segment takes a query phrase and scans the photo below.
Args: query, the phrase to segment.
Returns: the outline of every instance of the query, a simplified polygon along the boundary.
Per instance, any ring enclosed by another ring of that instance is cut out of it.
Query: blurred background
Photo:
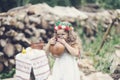
[[[57,5],[60,6],[73,6],[79,9],[80,8],[87,5],[95,5],[101,8],[108,9],[119,9],[120,7],[120,0],[0,0],[0,12],[5,12],[12,8],[16,7],[23,6],[30,3],[32,4],[43,3],[47,3],[48,5],[53,7]]]
[[[0,0],[0,79],[10,78],[14,76],[15,72],[15,56],[19,53],[20,53],[23,47],[25,48],[29,47],[31,43],[35,43],[40,41],[38,40],[41,39],[46,43],[47,43],[49,39],[53,36],[54,30],[53,30],[55,22],[59,20],[62,21],[67,21],[71,23],[81,39],[83,48],[83,52],[81,54],[81,59],[80,68],[84,73],[86,75],[91,75],[91,74],[96,72],[100,72],[108,74],[111,79],[108,80],[116,80],[120,79],[120,0]],[[51,56],[50,58],[51,62],[51,68],[55,60]],[[99,80],[103,80],[105,79],[101,79]]]

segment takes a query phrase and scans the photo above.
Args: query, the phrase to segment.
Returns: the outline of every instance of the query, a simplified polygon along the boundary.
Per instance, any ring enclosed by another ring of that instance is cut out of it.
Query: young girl
[[[70,23],[66,22],[59,22],[55,25],[54,30],[55,28],[55,36],[49,40],[49,41],[45,48],[46,51],[49,51],[49,48],[51,44],[55,44],[56,40],[56,35],[57,37],[57,41],[61,43],[63,46],[64,44],[65,49],[63,54],[61,56],[57,57],[56,57],[52,72],[51,79],[47,79],[50,80],[80,80],[80,75],[79,70],[76,60],[75,56],[76,57],[78,57],[80,54],[81,47],[81,43],[79,38],[75,32],[74,32],[73,28]]]

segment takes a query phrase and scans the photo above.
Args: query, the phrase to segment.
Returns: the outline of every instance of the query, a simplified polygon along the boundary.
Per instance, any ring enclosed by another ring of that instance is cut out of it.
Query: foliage
[[[114,25],[110,33],[110,34],[106,40],[104,45],[99,54],[96,54],[96,52],[98,49],[101,43],[102,39],[103,36],[105,32],[102,31],[104,31],[102,26],[99,24],[98,27],[98,32],[96,38],[94,42],[87,43],[83,36],[84,34],[85,33],[80,30],[82,29],[80,26],[78,31],[80,31],[79,33],[81,37],[83,44],[83,48],[86,53],[89,53],[90,57],[93,61],[94,63],[94,67],[99,71],[105,72],[109,73],[110,72],[110,68],[112,56],[113,52],[114,54],[115,49],[115,47],[114,49],[115,45],[120,45],[120,39],[117,38],[120,37],[120,34],[116,34],[115,32],[115,28]]]
[[[29,0],[16,0],[17,6],[23,6],[29,3],[31,1]]]
[[[16,7],[16,1],[14,0],[0,0],[0,12],[4,12],[14,7]]]
[[[120,0],[86,0],[86,3],[94,3],[99,5],[104,8],[111,9],[113,9],[120,8]]]
[[[14,73],[15,75],[15,69],[14,68],[12,69],[11,70],[0,74],[0,79],[10,78],[13,77]]]
[[[33,4],[42,3],[46,3],[51,6],[57,6],[55,5],[64,6],[73,6],[77,8],[81,7],[79,6],[84,6],[84,5],[89,3],[98,4],[100,7],[101,5],[101,8],[111,9],[115,9],[120,8],[120,0],[0,0],[0,12],[4,12],[12,8],[19,6],[23,6],[29,3]]]
[[[48,58],[49,62],[49,65],[51,69],[52,69],[55,59],[52,55],[53,54],[49,54]]]

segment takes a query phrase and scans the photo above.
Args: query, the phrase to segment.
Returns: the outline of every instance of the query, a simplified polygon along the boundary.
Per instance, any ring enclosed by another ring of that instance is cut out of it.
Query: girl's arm
[[[43,49],[44,49],[47,54],[49,53],[49,48],[51,44],[55,44],[56,41],[54,37],[53,38],[52,37],[46,45],[45,45]]]
[[[77,46],[72,47],[72,46],[67,43],[64,39],[59,38],[58,41],[63,44],[70,53],[71,55],[75,56],[79,56],[79,50]]]

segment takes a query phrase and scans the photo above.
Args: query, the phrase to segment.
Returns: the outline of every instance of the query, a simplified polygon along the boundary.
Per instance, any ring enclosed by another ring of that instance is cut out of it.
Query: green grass
[[[96,38],[95,36],[95,41],[88,43],[86,41],[83,36],[85,33],[81,32],[82,28],[81,27],[77,28],[79,29],[77,30],[81,38],[82,39],[84,52],[88,53],[89,55],[89,57],[92,61],[93,59],[94,65],[94,66],[96,69],[96,70],[108,73],[110,73],[110,69],[111,61],[112,56],[110,55],[114,54],[115,48],[116,45],[120,45],[120,41],[119,37],[120,39],[120,34],[116,34],[115,31],[115,27],[113,26],[111,30],[109,36],[110,34],[110,37],[106,39],[106,40],[103,47],[102,48],[99,53],[100,54],[96,54],[96,52],[100,46],[100,45],[102,41],[103,36],[105,32],[102,31],[104,31],[102,26],[100,25],[98,25],[98,30]]]
[[[11,69],[11,70],[0,74],[0,79],[10,78],[14,76],[15,72],[15,68]]]

